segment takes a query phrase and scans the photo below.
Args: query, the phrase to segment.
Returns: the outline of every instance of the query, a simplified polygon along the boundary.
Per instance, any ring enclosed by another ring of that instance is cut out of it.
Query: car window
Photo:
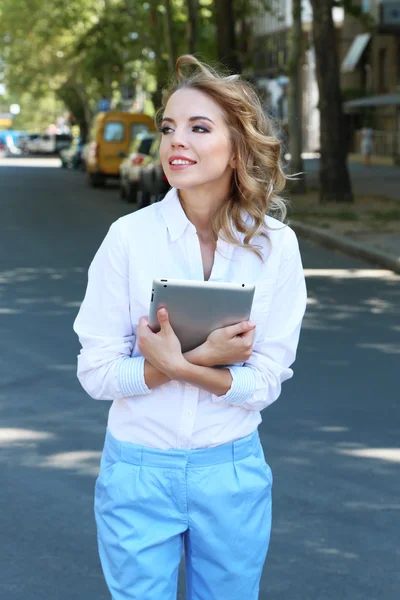
[[[104,131],[103,135],[103,139],[108,142],[120,142],[124,141],[125,135],[125,127],[123,123],[119,122],[107,122]]]
[[[149,129],[147,125],[142,123],[133,123],[131,126],[131,140],[134,140],[138,135],[145,134],[149,132]]]
[[[143,138],[140,144],[138,149],[138,153],[146,155],[148,155],[150,152],[151,147],[153,142],[153,138],[151,137],[149,138]]]

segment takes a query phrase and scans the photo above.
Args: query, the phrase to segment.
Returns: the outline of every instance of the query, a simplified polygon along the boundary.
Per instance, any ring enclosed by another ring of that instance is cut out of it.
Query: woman
[[[86,295],[74,325],[83,348],[78,358],[78,377],[85,390],[95,399],[113,400],[95,495],[99,550],[106,581],[114,600],[173,600],[177,593],[177,575],[183,547],[185,553],[188,600],[256,600],[270,536],[272,475],[261,448],[257,428],[261,420],[260,411],[278,398],[282,382],[290,378],[306,301],[306,291],[297,240],[292,230],[267,214],[272,211],[285,217],[285,205],[277,195],[286,181],[280,166],[280,145],[253,89],[236,76],[222,77],[189,55],[177,60],[176,81],[166,93],[161,120],[161,162],[172,189],[162,201],[115,221],[91,264]],[[156,335],[149,328],[147,318],[152,281],[155,277],[256,283],[251,321],[214,331],[203,345],[184,355],[164,309],[158,312],[161,329]],[[192,67],[187,75],[182,74],[183,67]]]

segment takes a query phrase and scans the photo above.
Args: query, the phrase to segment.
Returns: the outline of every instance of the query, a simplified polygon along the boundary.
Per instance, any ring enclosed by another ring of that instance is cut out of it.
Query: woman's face
[[[181,89],[174,93],[167,103],[161,125],[162,135],[160,150],[161,162],[166,176],[171,186],[183,190],[191,190],[212,184],[218,192],[228,193],[235,162],[228,126],[225,121],[223,110],[211,97],[201,91],[193,89]]]

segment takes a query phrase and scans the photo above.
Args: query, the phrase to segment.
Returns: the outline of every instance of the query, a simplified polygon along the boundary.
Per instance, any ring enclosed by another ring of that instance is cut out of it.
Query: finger
[[[241,335],[241,338],[244,343],[246,343],[248,342],[252,344],[254,339],[255,333],[255,329],[252,329],[247,332]]]
[[[229,337],[234,337],[238,335],[244,334],[251,330],[253,330],[256,326],[255,322],[249,321],[244,321],[239,323],[225,328],[227,333]]]
[[[166,331],[170,326],[168,313],[166,309],[164,308],[160,308],[157,313],[157,317],[158,319],[160,324],[161,330]]]
[[[138,329],[142,331],[145,329],[148,324],[148,320],[147,317],[141,316],[138,323]]]

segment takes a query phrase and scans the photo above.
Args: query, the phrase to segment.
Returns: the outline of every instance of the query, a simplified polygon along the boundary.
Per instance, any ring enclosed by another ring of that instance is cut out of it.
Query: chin
[[[188,190],[198,187],[200,185],[202,185],[207,182],[189,181],[184,181],[184,178],[183,178],[172,176],[173,177],[168,177],[169,184],[173,187],[177,189]]]

